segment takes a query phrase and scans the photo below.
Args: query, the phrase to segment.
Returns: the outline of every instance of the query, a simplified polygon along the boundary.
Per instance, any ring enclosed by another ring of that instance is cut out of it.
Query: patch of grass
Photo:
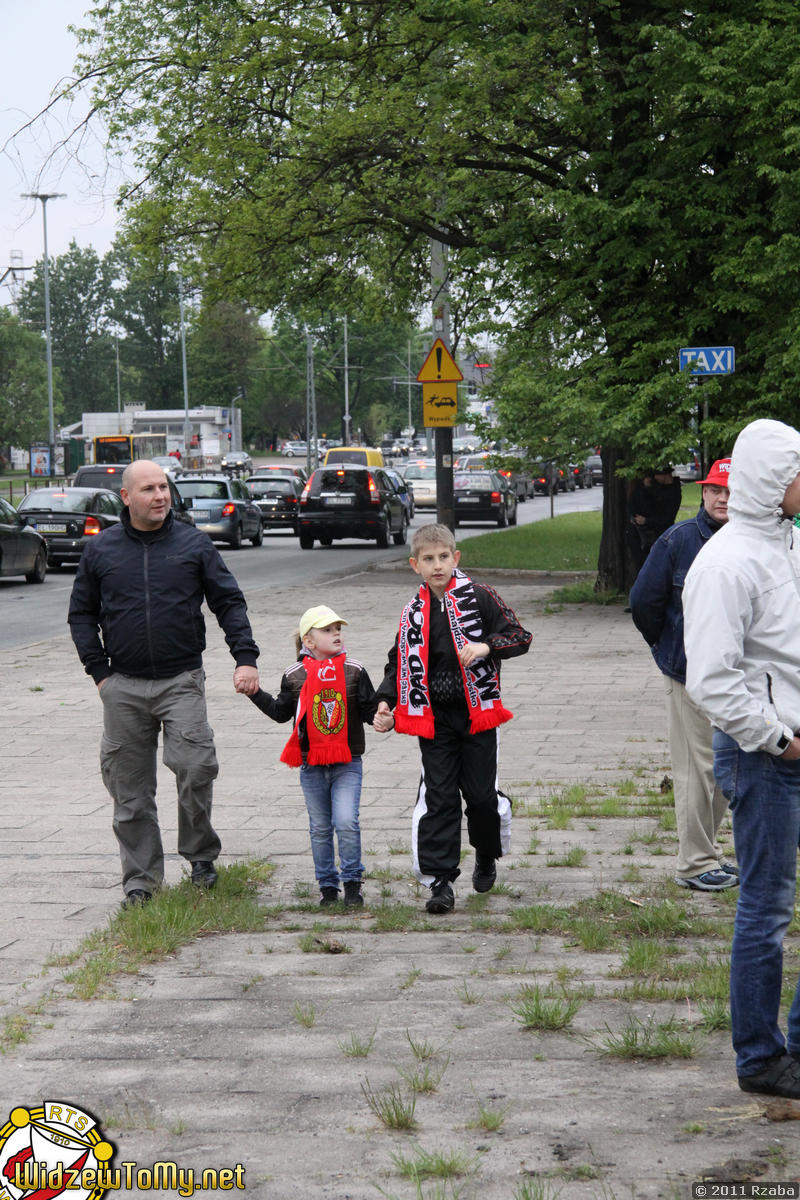
[[[606,1023],[606,1034],[595,1048],[607,1056],[629,1059],[692,1058],[696,1051],[695,1039],[691,1031],[680,1025],[674,1016],[663,1022],[657,1022],[652,1014],[644,1022],[630,1014],[620,1031],[615,1033]]]
[[[615,945],[618,935],[617,931],[609,924],[593,917],[576,917],[569,922],[569,934],[577,945],[589,952],[605,952]]]
[[[377,1030],[377,1025],[372,1031],[368,1038],[353,1032],[346,1041],[339,1040],[338,1044],[344,1055],[353,1058],[366,1058],[369,1054],[373,1045]]]
[[[476,1118],[472,1121],[467,1123],[467,1128],[479,1129],[489,1133],[500,1131],[510,1108],[508,1104],[497,1107],[485,1104],[478,1099],[477,1103],[478,1111]]]
[[[4,1054],[18,1046],[30,1041],[32,1023],[31,1018],[21,1012],[4,1017],[0,1032],[0,1054]]]
[[[409,1097],[404,1096],[399,1086],[393,1082],[377,1093],[372,1089],[368,1079],[361,1084],[361,1089],[370,1109],[386,1128],[401,1131],[413,1130],[416,1126],[415,1114],[416,1094],[412,1092]]]
[[[568,1027],[581,1005],[581,999],[566,994],[554,997],[550,995],[538,984],[524,986],[510,1005],[511,1009],[524,1029],[556,1030]]]
[[[548,856],[546,864],[547,867],[556,867],[579,868],[584,866],[587,852],[584,848],[577,846],[570,846],[560,857]]]
[[[393,932],[424,929],[428,926],[419,911],[410,905],[401,903],[392,905],[382,904],[373,908],[374,932]]]
[[[258,860],[218,867],[218,882],[211,892],[192,887],[188,877],[176,886],[163,888],[144,906],[119,911],[111,916],[105,929],[94,932],[82,941],[74,957],[75,967],[63,977],[72,986],[73,997],[88,1000],[112,987],[114,975],[135,972],[144,964],[160,961],[196,939],[224,932],[262,932],[271,914],[259,903],[258,888],[270,879],[275,869],[274,865]]]
[[[429,1061],[439,1056],[442,1052],[442,1047],[436,1047],[425,1038],[415,1039],[407,1028],[405,1034],[413,1055],[418,1061],[422,1062]]]
[[[599,551],[602,517],[600,512],[565,513],[554,518],[506,530],[501,533],[490,533],[468,538],[462,545],[462,564],[467,573],[474,569],[500,568],[557,571],[596,571]]]
[[[553,600],[560,603],[591,603],[605,606],[611,604],[622,604],[626,601],[624,594],[614,590],[596,588],[596,583],[586,580],[556,588],[551,594]]]
[[[397,1068],[399,1073],[408,1085],[414,1094],[428,1094],[436,1092],[439,1084],[450,1061],[449,1055],[442,1062],[427,1061],[410,1070],[401,1067]]]
[[[409,990],[419,978],[421,974],[421,969],[412,964],[411,968],[399,986],[401,990]]]
[[[660,978],[668,977],[670,974],[664,957],[676,954],[675,948],[666,945],[661,941],[649,938],[634,937],[629,943],[626,955],[615,974],[623,977],[630,976],[642,976]]]
[[[526,931],[540,934],[561,932],[568,920],[567,912],[549,905],[534,905],[522,907],[512,912],[503,924],[503,931]]]
[[[299,1024],[305,1028],[311,1028],[315,1025],[317,1017],[316,1007],[312,1001],[305,1003],[298,1001],[293,1005],[293,1017]]]
[[[702,1016],[701,1027],[707,1032],[731,1030],[731,1017],[728,999],[717,998],[708,1001],[700,1001],[699,1008]]]
[[[350,947],[339,938],[328,933],[311,931],[298,938],[298,945],[303,953],[336,954],[351,952]]]
[[[484,994],[473,989],[467,980],[463,980],[457,990],[458,997],[465,1005],[477,1005],[482,1001]]]
[[[556,1200],[561,1194],[562,1188],[546,1179],[537,1178],[526,1180],[515,1188],[512,1200]]]
[[[440,1150],[428,1151],[416,1145],[412,1159],[400,1153],[393,1153],[391,1157],[399,1172],[405,1177],[415,1181],[430,1179],[446,1179],[462,1177],[473,1173],[477,1167],[478,1159],[459,1150]]]

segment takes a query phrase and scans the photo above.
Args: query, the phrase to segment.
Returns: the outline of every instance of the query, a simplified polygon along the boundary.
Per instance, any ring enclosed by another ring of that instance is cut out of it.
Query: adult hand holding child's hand
[[[373,722],[373,727],[380,732],[389,732],[394,726],[394,717],[388,705],[385,701],[380,701]]]

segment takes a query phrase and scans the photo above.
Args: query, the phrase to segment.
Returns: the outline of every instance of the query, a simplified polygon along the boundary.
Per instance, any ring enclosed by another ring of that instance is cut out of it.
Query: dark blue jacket
[[[81,557],[72,592],[68,616],[72,637],[86,671],[97,683],[114,672],[145,678],[166,678],[201,667],[205,643],[205,623],[201,610],[204,599],[215,615],[237,665],[255,665],[259,651],[253,639],[244,596],[208,535],[194,527],[175,520],[171,511],[156,534],[142,536],[131,525],[126,508],[120,524],[106,530],[87,545]]]
[[[655,660],[662,673],[686,684],[686,659],[684,647],[682,595],[684,582],[690,566],[703,545],[720,527],[708,517],[702,505],[696,517],[674,525],[660,536],[653,545],[637,577],[630,595],[630,605],[634,623],[650,646]]]

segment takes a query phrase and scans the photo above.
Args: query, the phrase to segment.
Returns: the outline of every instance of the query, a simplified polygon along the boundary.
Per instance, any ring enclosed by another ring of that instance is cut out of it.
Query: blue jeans
[[[737,1054],[737,1071],[740,1076],[754,1075],[764,1067],[766,1060],[787,1050],[800,1053],[800,981],[788,1015],[786,1043],[778,1025],[782,978],[783,939],[794,912],[797,854],[800,837],[800,761],[786,761],[762,751],[744,753],[732,738],[718,731],[713,736],[715,779],[730,804],[740,881],[732,947],[730,988],[733,1044]]]
[[[322,766],[303,765],[300,770],[301,784],[309,817],[311,845],[316,877],[320,888],[339,888],[340,875],[336,868],[333,833],[335,829],[337,837],[342,882],[360,881],[365,870],[361,861],[361,843],[359,819],[359,806],[362,776],[362,759],[355,756],[351,762]]]

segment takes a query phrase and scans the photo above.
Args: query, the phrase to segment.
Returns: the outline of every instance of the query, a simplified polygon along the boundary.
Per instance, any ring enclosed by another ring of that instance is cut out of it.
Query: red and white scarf
[[[281,760],[293,768],[304,764],[298,729],[304,720],[308,746],[305,761],[307,765],[324,765],[352,761],[347,734],[347,699],[345,669],[345,652],[321,661],[309,655],[301,658],[306,674],[300,693],[293,731],[281,755]]]
[[[472,579],[457,569],[442,596],[463,684],[470,721],[470,733],[476,733],[496,727],[512,718],[513,714],[504,707],[501,700],[498,674],[490,658],[475,660],[465,669],[457,654],[466,643],[483,641],[482,620]],[[403,610],[399,630],[397,676],[397,703],[394,714],[396,731],[428,738],[434,737],[434,721],[428,678],[428,660],[430,633],[431,590],[423,583],[417,595]]]

